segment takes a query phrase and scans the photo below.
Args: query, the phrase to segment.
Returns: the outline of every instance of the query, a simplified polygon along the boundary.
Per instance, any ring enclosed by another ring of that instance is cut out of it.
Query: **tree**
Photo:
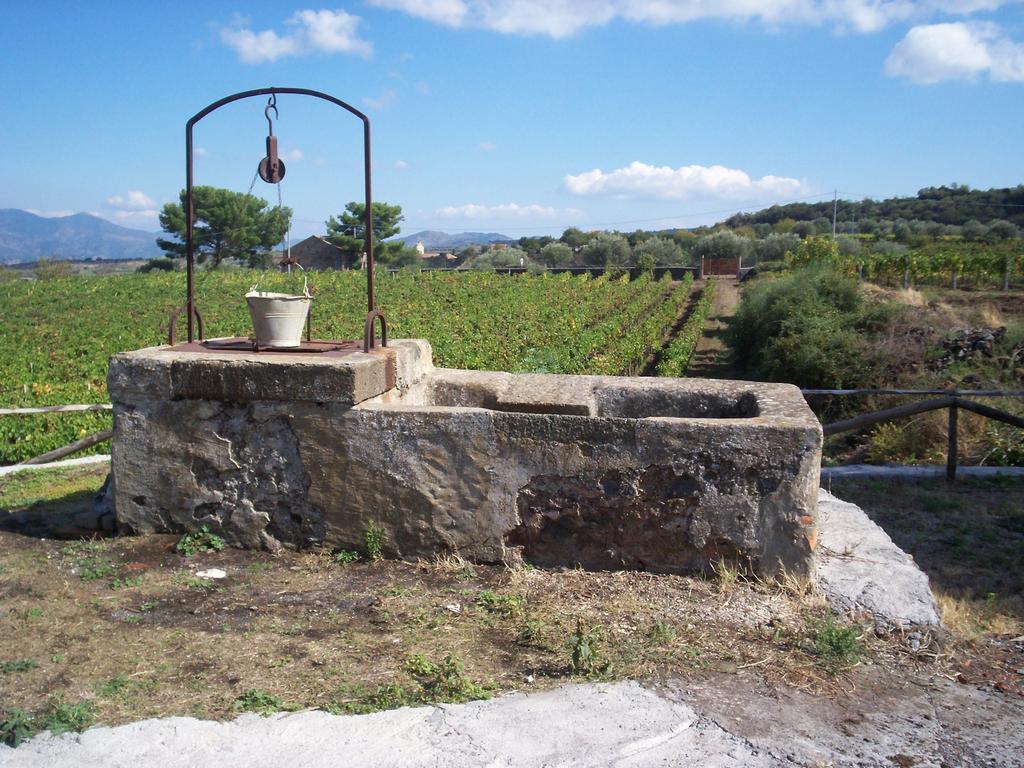
[[[328,240],[349,255],[351,261],[358,261],[365,248],[365,204],[352,201],[348,203],[338,218],[331,216],[326,223]],[[373,244],[375,261],[386,263],[401,252],[405,246],[403,242],[382,242],[400,232],[399,224],[404,219],[400,205],[390,205],[385,202],[374,202],[372,207],[373,219]]]
[[[747,254],[751,246],[751,241],[745,238],[736,235],[730,231],[724,230],[703,237],[697,242],[692,251],[698,261],[702,256],[708,259],[741,258]]]
[[[210,259],[215,269],[226,259],[238,259],[252,266],[259,266],[265,262],[271,249],[283,240],[290,225],[292,210],[286,207],[267,208],[268,202],[255,196],[209,186],[193,187],[193,242],[196,261],[201,264]],[[186,257],[186,226],[184,213],[186,190],[181,190],[179,203],[167,203],[158,217],[164,232],[177,237],[177,241],[158,238],[156,243],[170,258]]]
[[[683,264],[686,258],[682,249],[671,239],[659,237],[654,237],[640,243],[635,249],[636,262],[641,265],[641,260],[652,265],[665,266],[675,266]]]
[[[558,267],[569,266],[574,262],[575,255],[572,249],[566,244],[561,242],[555,241],[544,246],[540,251],[539,258],[542,263],[550,267]]]
[[[604,232],[600,232],[584,246],[582,252],[585,265],[601,265],[613,267],[621,267],[628,266],[633,256],[627,239],[621,235]]]
[[[561,241],[574,250],[581,247],[587,240],[587,235],[579,229],[574,227],[570,227],[563,232],[560,238]]]

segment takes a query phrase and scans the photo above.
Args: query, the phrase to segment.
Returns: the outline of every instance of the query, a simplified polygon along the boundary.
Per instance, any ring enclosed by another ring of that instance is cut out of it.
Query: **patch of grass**
[[[836,674],[844,669],[854,665],[865,656],[866,650],[862,640],[863,629],[858,625],[843,626],[837,623],[831,611],[827,611],[823,617],[813,622],[810,635],[818,662],[829,673]]]
[[[33,717],[25,710],[15,707],[0,706],[0,742],[10,747],[16,747],[22,742],[32,738],[38,731]]]
[[[52,502],[79,494],[85,495],[99,490],[109,471],[109,464],[100,464],[94,466],[25,471],[6,476],[0,483],[0,509],[17,509],[33,504]]]
[[[447,653],[440,663],[435,663],[420,655],[409,658],[405,668],[419,683],[421,690],[418,700],[425,702],[439,702],[456,703],[489,698],[491,693],[487,688],[474,682],[465,674],[463,665],[460,659],[452,653]]]
[[[279,696],[257,689],[249,689],[233,701],[230,708],[232,712],[248,712],[258,714],[265,717],[288,708]]]
[[[386,535],[384,529],[372,521],[368,523],[364,533],[364,542],[367,558],[372,561],[379,561],[383,556],[383,547],[386,541]]]
[[[334,562],[341,565],[345,565],[357,562],[360,558],[359,552],[348,550],[341,550],[334,553],[333,558]]]
[[[115,696],[127,688],[129,684],[128,678],[123,673],[100,683],[95,687],[95,691],[98,696],[109,698]]]
[[[70,732],[81,732],[91,725],[95,717],[93,704],[89,701],[83,701],[72,704],[60,702],[53,706],[42,718],[41,729],[49,731],[54,735]]]
[[[479,592],[475,601],[479,607],[489,613],[508,618],[518,615],[526,601],[523,595],[499,593],[491,589],[486,589]]]
[[[723,558],[713,562],[711,567],[720,587],[723,592],[727,592],[731,590],[740,579],[740,568],[735,564]]]
[[[110,588],[114,590],[124,589],[137,587],[142,585],[143,581],[143,576],[135,576],[133,577],[119,577],[110,582]]]
[[[247,572],[253,574],[257,574],[272,570],[274,566],[273,563],[267,562],[256,562],[249,564],[246,568]]]
[[[184,556],[190,557],[200,553],[213,552],[218,552],[224,549],[225,545],[224,539],[218,535],[211,532],[208,526],[204,525],[197,531],[183,535],[177,543],[175,549]]]
[[[12,660],[0,662],[0,673],[5,674],[24,672],[38,668],[38,663],[33,660]]]
[[[544,620],[540,618],[528,618],[522,626],[517,636],[517,642],[524,645],[532,645],[542,643],[546,632],[547,626]]]
[[[78,572],[79,578],[84,581],[94,581],[109,578],[115,576],[118,571],[118,567],[110,558],[104,557],[85,557],[76,561],[75,566]]]
[[[672,625],[661,619],[656,619],[649,628],[648,632],[648,636],[652,642],[661,645],[668,645],[675,637],[675,629]]]

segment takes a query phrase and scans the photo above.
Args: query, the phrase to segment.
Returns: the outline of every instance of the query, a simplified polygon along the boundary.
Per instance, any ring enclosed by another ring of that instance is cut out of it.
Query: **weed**
[[[144,612],[148,612],[153,610],[159,606],[159,601],[145,601],[139,606],[139,610]]]
[[[828,671],[833,674],[856,663],[866,653],[862,640],[862,629],[857,625],[843,627],[836,623],[834,615],[828,610],[821,619],[815,622],[812,628],[811,636],[819,663]]]
[[[177,543],[175,548],[178,552],[187,557],[206,552],[217,552],[223,550],[225,546],[225,542],[223,538],[211,532],[207,526],[203,525],[198,531],[184,534]]]
[[[133,577],[119,577],[110,582],[110,588],[114,590],[138,587],[143,583],[143,578],[140,576],[135,576]]]
[[[497,593],[489,588],[479,592],[476,599],[476,604],[481,608],[489,613],[509,618],[520,613],[527,599],[523,595]]]
[[[76,704],[57,703],[44,717],[42,723],[42,730],[48,730],[54,735],[70,732],[80,732],[89,726],[94,718],[93,704],[89,701],[83,701]]]
[[[487,688],[474,682],[465,675],[462,662],[454,655],[448,652],[440,664],[435,664],[421,655],[410,657],[406,664],[406,670],[416,678],[422,689],[420,700],[426,702],[452,702],[456,703],[489,698],[490,694]]]
[[[577,619],[576,629],[570,640],[571,650],[571,670],[574,675],[583,676],[591,676],[607,671],[608,663],[601,660],[598,648],[598,643],[600,635],[600,627],[594,627],[584,630],[581,619]]]
[[[415,592],[412,588],[400,585],[396,585],[384,591],[384,594],[388,596],[399,597],[407,596]]]
[[[188,588],[193,589],[210,590],[214,589],[216,585],[212,580],[196,577],[187,577],[182,580],[182,583]]]
[[[0,673],[5,674],[29,671],[35,669],[39,666],[37,662],[33,660],[13,660],[0,662]]]
[[[356,562],[361,558],[358,552],[349,550],[341,550],[333,554],[333,561],[342,565],[350,564]]]
[[[739,579],[740,572],[737,565],[729,562],[723,558],[713,562],[711,566],[714,573],[723,592],[729,592]]]
[[[281,698],[277,696],[258,689],[248,689],[239,697],[235,699],[230,708],[234,712],[249,712],[258,714],[265,717],[282,710],[286,708]]]
[[[117,567],[110,558],[93,556],[78,559],[75,564],[78,570],[78,575],[81,580],[86,581],[93,581],[113,577],[117,574]]]
[[[43,608],[38,607],[33,607],[28,609],[26,613],[26,617],[31,618],[41,618],[44,614]]]
[[[367,557],[372,561],[377,561],[383,558],[383,548],[386,538],[384,529],[371,521],[367,525],[364,535],[364,540]]]
[[[250,573],[256,574],[268,571],[274,567],[273,563],[265,562],[256,562],[248,565],[246,570]]]
[[[23,741],[30,739],[38,730],[31,715],[21,708],[0,706],[0,743],[12,747],[16,747]]]
[[[375,711],[394,709],[415,703],[415,698],[401,686],[393,682],[379,685],[376,690],[365,699],[365,703]]]
[[[537,618],[526,619],[517,636],[517,642],[525,645],[536,644],[542,641],[546,626],[545,622],[541,619]]]
[[[143,617],[137,614],[127,614],[122,619],[125,623],[134,624],[138,624],[143,621]]]
[[[55,664],[64,662],[65,655],[61,654],[55,654],[51,656],[51,662]]]
[[[272,660],[269,665],[270,668],[282,668],[289,665],[293,663],[294,659],[290,656],[286,656],[278,659]]]
[[[115,696],[128,687],[129,683],[128,679],[123,673],[99,684],[94,688],[97,695],[105,698],[109,698]]]
[[[672,625],[661,619],[656,619],[648,630],[648,636],[652,642],[662,645],[667,645],[675,638],[675,629]]]

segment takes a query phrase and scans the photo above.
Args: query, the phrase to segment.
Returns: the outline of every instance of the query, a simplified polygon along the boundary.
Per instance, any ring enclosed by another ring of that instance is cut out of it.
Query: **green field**
[[[579,276],[508,276],[473,271],[469,273],[403,273],[378,279],[378,305],[386,312],[391,338],[426,337],[434,346],[436,365],[459,368],[599,374],[635,373],[649,361],[687,301],[690,282]],[[184,301],[185,277],[178,272],[95,277],[79,276],[33,281],[10,281],[0,284],[0,310],[5,321],[0,332],[0,408],[107,402],[106,377],[108,357],[118,352],[165,343],[168,317]],[[301,290],[301,278],[243,270],[199,272],[196,285],[197,303],[205,317],[207,336],[249,335],[251,326],[243,295],[258,279],[265,290]],[[0,464],[22,460],[109,426],[109,413],[11,417],[0,418]],[[365,275],[360,272],[322,272],[310,277],[315,291],[313,331],[317,338],[361,339],[365,313]]]

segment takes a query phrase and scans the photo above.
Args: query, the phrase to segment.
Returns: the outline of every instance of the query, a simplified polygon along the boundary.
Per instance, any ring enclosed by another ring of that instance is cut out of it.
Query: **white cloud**
[[[559,209],[536,204],[522,205],[515,203],[507,203],[496,205],[469,204],[458,206],[448,206],[436,210],[435,215],[446,218],[481,219],[510,219],[514,220],[529,219],[549,219],[561,216],[575,216],[580,214],[576,209]]]
[[[488,151],[493,151],[496,147],[496,143],[489,141],[481,141],[478,145],[481,150]]]
[[[397,160],[394,164],[395,169],[400,170],[404,170],[409,167],[409,163],[404,160]]]
[[[146,209],[150,209],[155,206],[155,202],[143,192],[139,190],[130,190],[125,196],[117,195],[107,198],[106,202],[110,206],[117,209],[128,211],[136,211]]]
[[[348,53],[368,58],[372,53],[372,44],[359,38],[357,28],[361,19],[342,10],[299,10],[284,23],[293,30],[282,35],[272,29],[256,32],[249,28],[248,20],[236,17],[229,27],[221,29],[220,36],[223,43],[237,52],[241,61],[251,64],[273,62],[285,57],[320,53]]]
[[[145,221],[157,218],[158,214],[157,210],[138,210],[132,211],[118,210],[113,213],[114,217],[119,220],[138,221],[140,220]]]
[[[374,97],[363,97],[362,102],[372,109],[378,110],[387,108],[395,101],[396,93],[393,89],[389,89],[378,96]]]
[[[989,23],[970,23],[958,22],[913,27],[893,49],[884,65],[884,74],[922,84],[932,84],[948,80],[973,80],[987,73],[992,81],[1024,81],[1024,45],[1008,39],[997,25]]]
[[[635,161],[628,166],[608,172],[598,169],[575,175],[567,175],[563,181],[564,188],[570,193],[582,196],[667,200],[720,199],[754,202],[789,197],[807,191],[804,183],[796,179],[769,175],[753,180],[746,172],[718,165],[710,166],[693,165],[674,168],[667,166],[655,166]]]
[[[293,148],[282,153],[280,157],[289,162],[294,162],[301,161],[304,156],[303,152],[297,148]]]
[[[428,83],[424,81],[419,81],[415,84],[415,88],[420,95],[427,96],[431,93],[430,87]]]
[[[202,147],[196,147],[194,150],[194,154],[196,158],[205,158],[209,156],[208,150]]]
[[[683,24],[703,20],[744,22],[757,21],[769,27],[797,24],[810,25],[831,25],[842,31],[875,32],[893,23],[940,14],[965,16],[981,11],[994,10],[1014,0],[368,0],[372,5],[401,12],[436,23],[455,28],[482,28],[507,34],[544,35],[557,39],[570,36],[587,27],[603,26],[616,19],[655,26]]]

